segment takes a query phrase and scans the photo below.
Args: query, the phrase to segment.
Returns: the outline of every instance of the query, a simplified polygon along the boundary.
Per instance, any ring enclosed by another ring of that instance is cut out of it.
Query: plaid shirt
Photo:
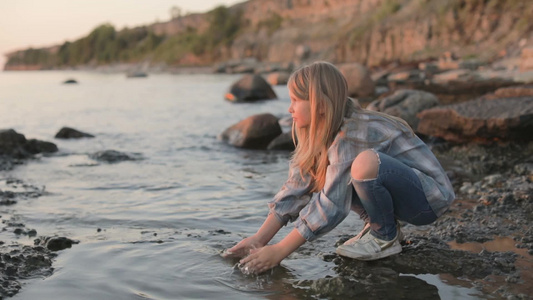
[[[385,153],[412,168],[420,180],[428,202],[437,216],[443,215],[455,197],[453,188],[445,172],[436,158],[426,144],[406,128],[401,129],[382,116],[358,112],[353,114],[350,118],[345,118],[340,130],[328,151],[329,166],[327,167],[325,184],[322,190],[316,193],[311,192],[311,176],[307,174],[302,177],[298,166],[291,162],[288,179],[279,191],[269,203],[270,213],[274,214],[282,224],[286,225],[288,221],[295,222],[295,226],[303,237],[309,242],[330,231],[343,221],[350,211],[353,189],[351,185],[351,165],[357,155],[363,151],[372,148],[377,151]]]

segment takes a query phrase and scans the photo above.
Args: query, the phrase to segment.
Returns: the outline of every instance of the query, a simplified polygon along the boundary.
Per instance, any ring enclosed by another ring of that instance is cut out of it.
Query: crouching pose
[[[317,62],[297,70],[291,75],[288,85],[291,102],[289,109],[293,119],[293,138],[298,142],[291,161],[288,179],[269,204],[270,212],[264,223],[257,232],[226,251],[226,256],[244,257],[240,262],[251,271],[259,274],[277,265],[306,241],[311,241],[335,228],[353,209],[365,223],[360,233],[337,248],[337,254],[360,260],[373,260],[400,253],[402,249],[400,242],[403,237],[397,220],[416,225],[430,224],[445,212],[455,197],[450,181],[440,164],[426,144],[417,137],[405,121],[385,114],[362,109],[352,100],[348,98],[346,79],[335,66],[326,62]],[[295,228],[277,244],[266,245],[282,227],[290,221],[295,223]]]

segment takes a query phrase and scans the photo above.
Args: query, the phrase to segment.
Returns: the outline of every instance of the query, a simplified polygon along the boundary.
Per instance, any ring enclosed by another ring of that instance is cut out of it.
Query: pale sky
[[[86,35],[99,25],[110,22],[118,31],[126,26],[132,27],[151,24],[157,21],[166,21],[170,19],[170,8],[174,6],[181,8],[183,13],[201,13],[206,12],[220,5],[230,6],[246,0],[0,0],[0,71],[5,63],[5,53],[30,47],[36,48],[60,44],[66,41],[73,41]]]

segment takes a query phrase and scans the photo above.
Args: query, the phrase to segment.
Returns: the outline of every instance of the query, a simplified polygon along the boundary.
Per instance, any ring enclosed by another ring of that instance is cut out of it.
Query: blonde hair
[[[397,127],[414,134],[409,126],[404,120],[382,113],[362,109],[357,103],[348,97],[348,88],[346,79],[338,69],[331,63],[320,61],[303,67],[294,72],[290,77],[287,84],[290,92],[299,99],[310,101],[310,123],[309,127],[297,128],[294,123],[292,128],[293,140],[297,141],[295,150],[292,157],[293,162],[300,168],[301,175],[310,174],[313,179],[312,192],[318,192],[323,188],[326,178],[326,171],[329,164],[327,152],[344,122],[344,117],[349,117],[355,112],[364,114],[379,115],[390,121]],[[378,143],[383,141],[357,141],[369,144]]]
[[[343,118],[351,105],[347,105],[348,99],[348,92],[346,79],[335,66],[327,62],[316,62],[310,65],[305,66],[294,72],[290,77],[287,84],[290,92],[300,99],[310,101],[311,112],[310,125],[304,128],[297,128],[293,123],[293,139],[298,141],[292,159],[300,168],[302,175],[306,173],[311,175],[314,180],[313,191],[318,192],[324,185],[328,163],[327,150],[332,143],[343,122]]]

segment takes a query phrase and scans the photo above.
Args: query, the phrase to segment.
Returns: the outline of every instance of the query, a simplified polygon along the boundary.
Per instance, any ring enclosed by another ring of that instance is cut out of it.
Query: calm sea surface
[[[122,74],[60,71],[56,72],[0,72],[0,129],[12,128],[30,138],[54,142],[60,148],[58,153],[33,160],[8,172],[0,172],[0,178],[15,177],[45,189],[46,194],[38,198],[19,201],[15,206],[0,207],[0,214],[12,214],[29,229],[36,229],[39,236],[64,236],[81,241],[70,249],[61,251],[54,264],[55,271],[51,277],[26,280],[17,299],[299,299],[303,292],[294,285],[299,281],[334,276],[333,264],[322,259],[323,254],[334,253],[334,245],[340,234],[357,233],[363,224],[352,214],[334,231],[315,242],[306,244],[272,272],[261,276],[243,275],[235,266],[235,261],[222,259],[219,254],[245,237],[255,233],[269,211],[266,204],[282,185],[287,174],[289,153],[242,150],[225,145],[215,137],[226,128],[250,115],[268,112],[280,117],[287,116],[288,92],[285,86],[274,87],[279,99],[251,104],[233,104],[223,100],[223,95],[241,75],[190,75],[152,74],[148,77],[128,79]],[[420,275],[416,276],[437,287],[443,299],[475,299],[472,290],[443,283],[437,275]],[[113,150],[140,155],[143,159],[110,164],[92,160],[88,155],[103,150]],[[53,137],[63,125],[96,135],[94,139],[60,140]],[[31,245],[34,239],[22,236],[16,242]],[[273,241],[278,241],[293,227],[289,224]],[[60,83],[74,77],[80,84],[66,85]]]

